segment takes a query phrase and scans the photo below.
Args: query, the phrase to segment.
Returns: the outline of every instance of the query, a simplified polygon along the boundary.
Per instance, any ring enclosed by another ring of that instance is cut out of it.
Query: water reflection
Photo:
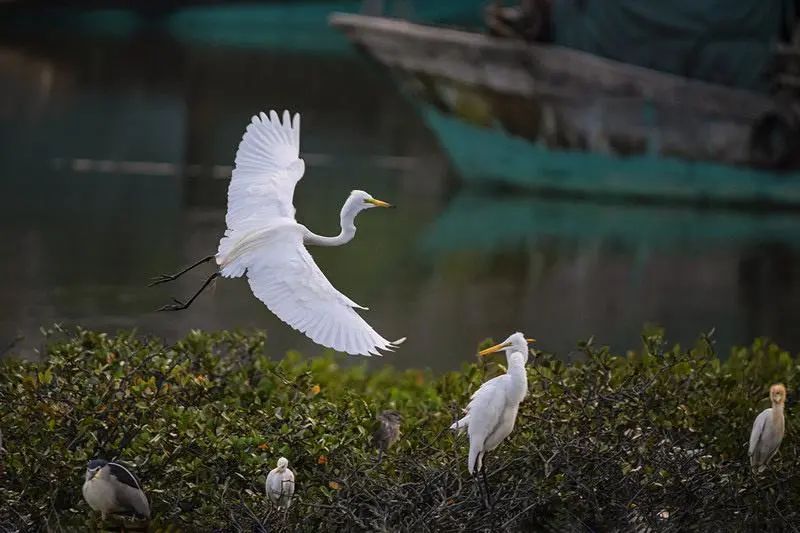
[[[163,35],[146,34],[123,40],[50,36],[8,39],[0,49],[0,246],[8,252],[0,268],[0,346],[20,332],[29,351],[39,343],[38,327],[58,320],[101,329],[132,328],[174,340],[193,328],[259,327],[270,332],[276,353],[293,347],[312,354],[321,350],[276,320],[250,293],[244,280],[222,281],[187,312],[166,315],[151,312],[171,296],[189,295],[207,272],[180,281],[173,287],[146,289],[146,280],[213,251],[224,228],[226,178],[242,130],[252,112],[268,107],[297,109],[303,114],[303,153],[309,169],[296,194],[299,219],[317,233],[336,233],[339,207],[351,188],[362,188],[399,204],[398,211],[362,214],[356,239],[344,248],[314,250],[318,263],[337,288],[369,308],[368,319],[386,337],[410,336],[402,351],[383,359],[399,366],[455,368],[470,356],[478,339],[520,328],[540,338],[544,348],[568,352],[576,339],[593,335],[620,348],[635,346],[643,322],[659,322],[683,342],[716,325],[722,345],[768,333],[795,350],[800,339],[793,325],[800,297],[800,260],[795,244],[799,220],[794,215],[682,210],[501,197],[461,192],[451,199],[452,177],[435,139],[381,71],[353,54],[315,54],[183,44]]]

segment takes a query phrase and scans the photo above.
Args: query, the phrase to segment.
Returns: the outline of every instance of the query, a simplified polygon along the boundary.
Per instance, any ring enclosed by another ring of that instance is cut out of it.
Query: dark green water
[[[214,251],[224,227],[227,178],[239,138],[252,113],[269,108],[298,110],[303,116],[302,153],[308,169],[296,192],[298,219],[320,234],[336,234],[340,205],[351,189],[360,188],[401,207],[391,212],[373,210],[359,217],[357,238],[344,248],[311,250],[334,286],[370,310],[364,317],[387,338],[409,337],[402,349],[379,362],[404,367],[455,368],[472,357],[477,342],[488,336],[503,337],[517,328],[540,339],[540,347],[568,354],[577,340],[591,336],[620,350],[636,347],[643,323],[662,324],[674,340],[688,343],[700,332],[716,327],[721,349],[768,334],[792,350],[800,349],[798,313],[800,306],[800,219],[797,215],[596,204],[461,190],[436,140],[382,70],[353,53],[223,46],[182,41],[161,32],[135,32],[125,38],[44,32],[0,39],[0,248],[0,349],[18,335],[25,337],[18,348],[29,355],[40,342],[39,326],[58,322],[108,330],[133,328],[174,341],[191,329],[265,328],[277,354],[293,347],[313,355],[321,350],[277,320],[250,293],[245,280],[222,281],[188,311],[168,315],[151,312],[174,296],[190,295],[208,270],[164,288],[147,289],[146,281]]]

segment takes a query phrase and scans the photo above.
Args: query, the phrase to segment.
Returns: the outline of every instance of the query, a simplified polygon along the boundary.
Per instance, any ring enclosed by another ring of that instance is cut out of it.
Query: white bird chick
[[[527,376],[525,368],[528,358],[528,343],[535,342],[535,339],[526,339],[522,333],[518,332],[513,334],[501,343],[481,351],[479,355],[484,356],[500,351],[505,351],[508,364],[507,373],[487,381],[474,393],[466,409],[467,414],[449,428],[457,431],[467,429],[470,442],[468,469],[471,475],[483,469],[483,460],[485,453],[497,447],[513,430],[519,405],[527,394]]]
[[[786,397],[786,387],[782,384],[773,384],[770,389],[770,398],[772,407],[764,410],[755,419],[750,436],[749,453],[751,468],[759,469],[765,466],[777,451],[783,439],[785,430],[784,411],[784,404]]]
[[[282,457],[277,460],[277,467],[269,472],[266,479],[265,487],[267,495],[271,501],[281,509],[288,510],[295,490],[295,480],[294,473],[288,467],[288,460]]]
[[[135,514],[150,519],[150,509],[148,501],[139,481],[129,469],[120,464],[99,459],[95,459],[88,462],[82,491],[83,497],[91,508],[96,511],[100,511],[103,521],[107,518],[109,514],[126,513]]]

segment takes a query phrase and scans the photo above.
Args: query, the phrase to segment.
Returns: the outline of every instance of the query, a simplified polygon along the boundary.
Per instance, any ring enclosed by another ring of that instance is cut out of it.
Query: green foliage
[[[125,333],[115,336],[80,330],[66,334],[55,330],[41,362],[0,362],[0,423],[5,451],[0,458],[0,529],[88,529],[98,524],[80,495],[86,461],[94,457],[124,460],[140,475],[155,515],[152,530],[188,531],[431,530],[630,529],[636,524],[655,528],[732,530],[788,527],[800,520],[800,495],[792,403],[799,361],[765,340],[756,340],[751,347],[735,349],[724,362],[715,357],[711,339],[704,335],[690,351],[667,347],[659,331],[645,333],[641,350],[619,357],[589,341],[579,344],[585,360],[567,365],[550,354],[537,353],[529,363],[529,395],[521,407],[514,433],[486,459],[494,507],[485,510],[476,485],[466,472],[467,440],[446,430],[481,382],[503,371],[503,357],[464,366],[463,372],[437,376],[415,370],[368,373],[362,366],[341,367],[334,356],[306,360],[293,353],[278,362],[267,357],[264,334],[194,332],[173,347]],[[746,446],[753,418],[766,406],[768,386],[780,380],[790,388],[786,440],[767,472],[754,476],[749,469]],[[297,477],[297,496],[286,517],[269,506],[263,497],[265,474],[285,455]],[[403,436],[379,466],[370,439],[376,414],[391,407],[404,415]]]

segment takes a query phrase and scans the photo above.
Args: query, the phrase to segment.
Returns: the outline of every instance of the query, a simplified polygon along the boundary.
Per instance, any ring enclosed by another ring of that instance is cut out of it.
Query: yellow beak
[[[393,205],[378,199],[372,198],[370,198],[365,200],[366,202],[374,205],[378,207],[381,207],[388,208],[395,207]]]
[[[490,347],[483,350],[478,353],[479,356],[486,356],[491,354],[502,350],[510,345],[510,342],[505,342]]]
[[[505,342],[490,347],[483,350],[479,352],[478,356],[486,356],[498,352],[511,345],[511,342]],[[535,339],[531,338],[527,338],[526,340],[529,344],[535,342]]]

